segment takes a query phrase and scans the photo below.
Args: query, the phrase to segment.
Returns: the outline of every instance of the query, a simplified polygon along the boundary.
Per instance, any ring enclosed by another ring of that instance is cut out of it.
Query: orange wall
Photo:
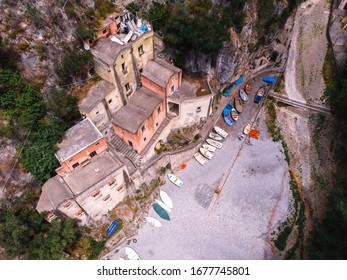
[[[86,152],[91,153],[94,151],[98,154],[105,150],[108,146],[106,140],[103,138],[98,141],[84,149],[70,158],[65,161],[61,163],[61,168],[58,168],[56,171],[58,174],[69,173],[73,171],[74,170],[73,165],[78,162],[80,164],[84,161],[91,158]],[[98,145],[96,144],[99,143]]]
[[[160,126],[160,125],[165,118],[166,113],[165,109],[164,100],[155,108],[151,116],[141,125],[136,134],[133,134],[128,131],[121,128],[113,124],[114,132],[125,141],[125,143],[129,144],[128,141],[131,141],[135,150],[139,153],[144,149]],[[141,130],[141,128],[145,123],[146,129],[143,133]],[[161,111],[158,116],[157,108],[161,105]],[[158,123],[158,126],[155,124]],[[146,141],[143,139],[146,138]]]
[[[145,77],[141,75],[141,81],[143,86],[151,90],[160,96],[164,98],[164,88],[163,88],[150,80]]]
[[[175,92],[181,84],[180,73],[177,73],[173,75],[172,76],[169,81],[166,88],[166,92],[167,96],[170,96],[171,94],[171,88],[174,84]]]

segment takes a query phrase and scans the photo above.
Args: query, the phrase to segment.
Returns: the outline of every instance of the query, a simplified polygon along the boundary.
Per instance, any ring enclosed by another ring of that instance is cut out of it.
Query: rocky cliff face
[[[84,9],[94,7],[94,0],[69,1],[47,0],[24,0],[20,1],[6,0],[0,2],[0,9],[2,12],[0,16],[0,27],[1,41],[9,46],[18,56],[18,66],[25,78],[41,86],[48,87],[53,86],[56,82],[56,76],[54,70],[54,62],[60,55],[63,50],[68,48],[75,39],[75,32],[76,20],[72,18],[71,13],[83,13]],[[81,2],[81,5],[75,5],[75,2]]]

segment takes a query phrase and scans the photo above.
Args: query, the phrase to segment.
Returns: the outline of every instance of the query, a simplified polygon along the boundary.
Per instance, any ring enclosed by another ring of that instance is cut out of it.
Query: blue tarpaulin
[[[241,84],[243,80],[243,76],[241,76],[233,83],[236,85],[237,85]]]
[[[142,25],[140,28],[141,32],[143,33],[147,31],[147,26],[146,25]]]
[[[106,232],[106,236],[107,238],[109,237],[115,232],[119,225],[119,222],[117,221],[113,221],[108,228]]]
[[[230,87],[226,88],[223,92],[223,96],[228,96],[230,92],[233,87],[233,83]]]

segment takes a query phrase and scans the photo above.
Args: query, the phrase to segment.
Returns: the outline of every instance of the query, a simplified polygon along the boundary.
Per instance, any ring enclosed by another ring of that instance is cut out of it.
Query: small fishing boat
[[[245,86],[245,90],[246,94],[250,94],[252,86],[250,83],[247,83]]]
[[[211,152],[215,152],[216,150],[216,148],[208,144],[204,144],[201,146]]]
[[[129,247],[125,247],[125,253],[128,259],[131,260],[140,260],[140,258],[138,254],[137,254],[135,250]]]
[[[170,181],[179,187],[180,187],[184,184],[183,183],[178,177],[173,174],[168,174],[168,177]]]
[[[234,123],[231,118],[227,117],[229,116],[224,116],[224,121],[225,121],[227,125],[232,126]]]
[[[264,95],[265,91],[263,87],[261,87],[256,94],[254,101],[256,103],[262,102],[261,101]]]
[[[211,160],[213,156],[212,152],[208,151],[208,150],[201,147],[200,150],[199,148],[201,154],[205,157],[210,160],[210,158]]]
[[[159,205],[165,210],[169,213],[173,212],[172,211],[172,209],[171,209],[161,201],[157,199],[155,199],[155,202]]]
[[[152,226],[155,227],[160,227],[162,226],[159,220],[158,220],[152,217],[148,216],[146,217],[145,218],[146,222]]]
[[[208,162],[208,158],[207,160],[204,156],[200,155],[202,154],[198,152],[194,154],[194,158],[203,166],[207,164]]]
[[[173,203],[169,195],[165,192],[161,190],[160,189],[159,195],[164,204],[170,208],[173,209]]]
[[[154,203],[153,208],[158,215],[163,219],[168,220],[170,220],[170,217],[167,211],[164,209],[158,204],[155,204]]]
[[[244,102],[248,101],[248,97],[246,93],[243,89],[240,89],[239,93],[240,97]]]
[[[248,135],[251,129],[251,123],[248,123],[244,128],[243,133],[246,135]]]
[[[268,76],[265,76],[263,79],[264,82],[268,83],[272,83],[276,82],[276,78]]]
[[[221,128],[217,126],[214,126],[214,129],[218,135],[219,134],[221,137],[226,138],[228,135],[228,133]]]
[[[243,109],[242,103],[241,99],[237,97],[237,98],[234,99],[234,104],[235,108],[238,113],[242,113]]]
[[[209,137],[215,140],[219,141],[223,139],[223,137],[215,133],[211,132],[209,133]]]
[[[212,139],[206,139],[206,142],[214,147],[219,148],[217,149],[221,149],[222,145],[223,144],[219,142]]]
[[[233,107],[232,103],[228,102],[224,108],[223,111],[223,116],[228,116],[230,114],[231,110]]]
[[[238,119],[238,115],[237,111],[233,108],[231,111],[231,116],[234,121],[237,121]]]

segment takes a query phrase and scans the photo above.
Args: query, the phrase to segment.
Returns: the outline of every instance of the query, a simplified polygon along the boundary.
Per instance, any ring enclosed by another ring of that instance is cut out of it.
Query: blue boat
[[[243,80],[243,76],[241,76],[233,83],[236,85],[237,85],[241,84]]]
[[[231,110],[233,107],[232,103],[228,102],[224,108],[223,111],[223,117],[225,117],[229,115],[231,111]]]
[[[226,88],[223,92],[223,96],[228,96],[234,85],[232,83],[232,85]]]
[[[265,76],[263,79],[264,82],[268,83],[272,83],[276,82],[276,78],[268,76]]]
[[[229,116],[224,116],[224,121],[225,121],[227,125],[232,126],[234,123],[231,118],[227,117]]]
[[[113,221],[108,228],[106,232],[106,237],[108,238],[115,232],[119,225],[119,222],[117,221]]]

